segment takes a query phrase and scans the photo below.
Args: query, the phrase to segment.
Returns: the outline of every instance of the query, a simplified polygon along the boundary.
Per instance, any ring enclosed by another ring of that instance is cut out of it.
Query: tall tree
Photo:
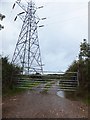
[[[90,66],[89,68],[90,64],[90,44],[86,41],[88,40],[84,39],[80,46],[79,60],[79,68],[80,78],[79,78],[82,86],[84,86],[83,89],[84,89],[88,88],[89,80],[89,74]]]
[[[84,39],[80,46],[80,47],[79,60],[84,59],[82,60],[86,60],[90,58],[90,44],[86,41],[88,40]]]
[[[90,45],[85,38],[82,43],[80,45],[80,51],[78,57],[79,55],[79,58],[76,62],[76,60],[71,64],[66,72],[68,71],[69,72],[75,72],[79,71],[79,81],[80,85],[79,83],[79,88],[77,92],[78,92],[82,95],[84,96],[87,95],[88,89],[90,89],[90,88],[88,88],[89,83],[90,85],[89,79],[90,81],[89,69],[90,71]],[[86,94],[83,94],[84,93]]]

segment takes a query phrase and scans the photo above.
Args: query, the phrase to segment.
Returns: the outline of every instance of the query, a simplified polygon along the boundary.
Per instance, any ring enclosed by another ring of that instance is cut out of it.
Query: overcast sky
[[[45,17],[48,18],[44,21],[42,21],[38,24],[40,25],[44,24],[45,25],[43,28],[39,28],[38,31],[40,46],[42,58],[42,61],[45,66],[44,65],[44,70],[57,71],[65,71],[68,67],[73,61],[73,60],[77,59],[77,56],[79,52],[79,46],[83,39],[88,39],[88,0],[34,0],[36,4],[37,7],[43,5],[45,7],[37,11],[38,16],[41,18]],[[18,35],[19,35],[22,24],[22,21],[18,19],[15,23],[14,20],[15,17],[21,10],[17,4],[16,8],[13,10],[12,11],[12,6],[14,2],[14,0],[0,0],[0,13],[4,14],[7,17],[1,22],[3,26],[4,24],[4,29],[0,31],[0,55],[1,53],[2,52],[4,56],[10,55],[9,56],[10,60],[11,59],[15,48],[15,45],[18,39]],[[21,0],[23,1],[25,0]]]

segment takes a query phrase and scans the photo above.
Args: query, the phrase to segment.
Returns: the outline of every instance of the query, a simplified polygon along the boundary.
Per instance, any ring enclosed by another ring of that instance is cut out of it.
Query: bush
[[[8,57],[2,57],[0,58],[2,62],[2,88],[3,92],[7,90],[7,89],[11,89],[16,85],[16,81],[15,77],[12,77],[20,73],[20,68],[14,65],[9,62]],[[13,78],[13,79],[12,80],[12,78]]]

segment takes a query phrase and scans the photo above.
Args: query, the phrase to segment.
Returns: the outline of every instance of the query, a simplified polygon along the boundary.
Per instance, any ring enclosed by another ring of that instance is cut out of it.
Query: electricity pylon
[[[23,22],[23,23],[20,34],[19,35],[15,50],[13,55],[12,62],[14,64],[21,67],[22,69],[22,74],[30,74],[39,73],[43,73],[43,69],[41,57],[39,42],[38,37],[38,33],[37,28],[38,28],[38,24],[40,20],[36,14],[36,12],[38,8],[42,8],[43,6],[37,8],[35,5],[35,3],[30,0],[27,3],[26,1],[27,5],[28,6],[23,5],[21,2],[21,0],[17,0],[15,4],[13,6],[13,10],[16,4],[17,3],[22,9],[24,11],[18,14],[17,15],[14,20],[15,22],[18,16],[19,16]],[[43,21],[46,18],[42,18]],[[39,27],[43,27],[43,25],[39,26]]]

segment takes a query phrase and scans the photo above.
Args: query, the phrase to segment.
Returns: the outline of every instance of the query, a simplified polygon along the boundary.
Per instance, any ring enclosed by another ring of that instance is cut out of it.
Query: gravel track
[[[79,101],[72,101],[65,98],[62,98],[56,95],[55,91],[51,90],[53,88],[51,88],[49,92],[47,94],[43,94],[35,90],[32,91],[28,90],[23,93],[21,93],[15,96],[7,98],[8,99],[3,99],[2,110],[2,111],[3,118],[88,118],[88,106],[84,104]]]

